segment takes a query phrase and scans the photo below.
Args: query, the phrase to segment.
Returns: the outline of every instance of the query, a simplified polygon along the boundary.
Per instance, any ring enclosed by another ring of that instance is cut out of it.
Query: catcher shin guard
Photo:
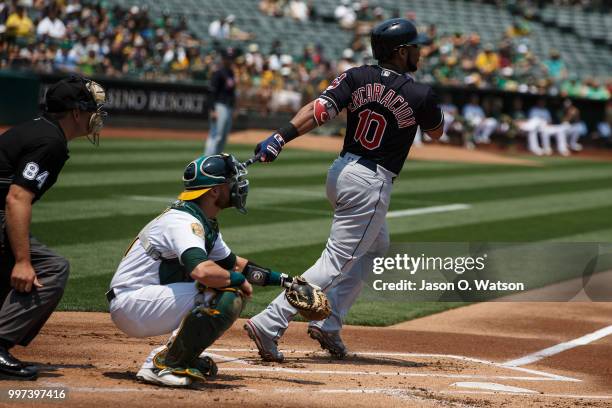
[[[168,370],[174,374],[185,375],[199,379],[205,379],[205,375],[214,376],[216,372],[216,366],[211,358],[199,358],[200,354],[223,334],[235,321],[239,316],[243,308],[243,301],[241,296],[235,289],[224,289],[219,291],[210,307],[199,306],[195,308],[185,316],[177,333],[165,349],[156,355],[153,361],[156,367],[163,370]]]

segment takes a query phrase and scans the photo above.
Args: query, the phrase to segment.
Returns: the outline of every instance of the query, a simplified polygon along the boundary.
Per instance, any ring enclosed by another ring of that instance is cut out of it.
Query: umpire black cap
[[[94,112],[99,109],[99,104],[95,100],[94,96],[88,87],[89,80],[79,76],[72,76],[61,80],[49,87],[46,93],[45,100],[45,110],[48,112],[62,112],[77,109],[90,112]]]
[[[388,60],[396,49],[402,46],[425,44],[429,42],[428,36],[418,33],[415,24],[409,20],[401,18],[393,18],[385,21],[374,27],[371,33],[371,44],[373,55],[376,60],[383,61]]]

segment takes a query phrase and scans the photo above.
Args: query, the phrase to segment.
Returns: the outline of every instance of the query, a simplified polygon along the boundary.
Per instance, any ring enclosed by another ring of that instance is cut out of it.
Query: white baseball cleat
[[[160,370],[156,368],[141,368],[136,375],[136,378],[140,381],[153,384],[172,387],[188,387],[192,382],[191,378],[187,376],[181,376],[173,374],[169,371],[165,370]]]

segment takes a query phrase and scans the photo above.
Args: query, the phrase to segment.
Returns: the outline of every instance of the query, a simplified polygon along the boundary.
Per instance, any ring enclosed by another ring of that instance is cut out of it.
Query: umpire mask
[[[102,109],[106,99],[106,94],[102,86],[95,82],[86,78],[77,75],[73,75],[59,81],[48,88],[45,97],[45,111],[50,113],[70,111],[76,109],[80,111],[92,113],[87,126],[87,139],[95,145],[99,145],[99,138],[100,132],[103,126],[103,120],[107,113]]]
[[[85,86],[91,95],[93,102],[87,105],[94,112],[90,118],[87,139],[93,144],[97,146],[99,145],[99,136],[104,124],[103,122],[105,117],[107,116],[107,112],[102,109],[103,106],[106,101],[106,94],[103,88],[97,83],[91,80],[86,82]]]

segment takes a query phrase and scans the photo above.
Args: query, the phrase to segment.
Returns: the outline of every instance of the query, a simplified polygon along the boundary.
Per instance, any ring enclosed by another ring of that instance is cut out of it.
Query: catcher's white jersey
[[[160,276],[159,271],[162,260],[179,260],[185,250],[192,248],[200,248],[206,252],[206,246],[204,228],[201,222],[189,213],[173,209],[169,209],[145,226],[129,249],[119,265],[110,286],[119,292],[138,289],[152,285],[160,285]],[[230,250],[219,234],[210,253],[207,253],[209,259],[214,261],[223,259],[230,255]]]

